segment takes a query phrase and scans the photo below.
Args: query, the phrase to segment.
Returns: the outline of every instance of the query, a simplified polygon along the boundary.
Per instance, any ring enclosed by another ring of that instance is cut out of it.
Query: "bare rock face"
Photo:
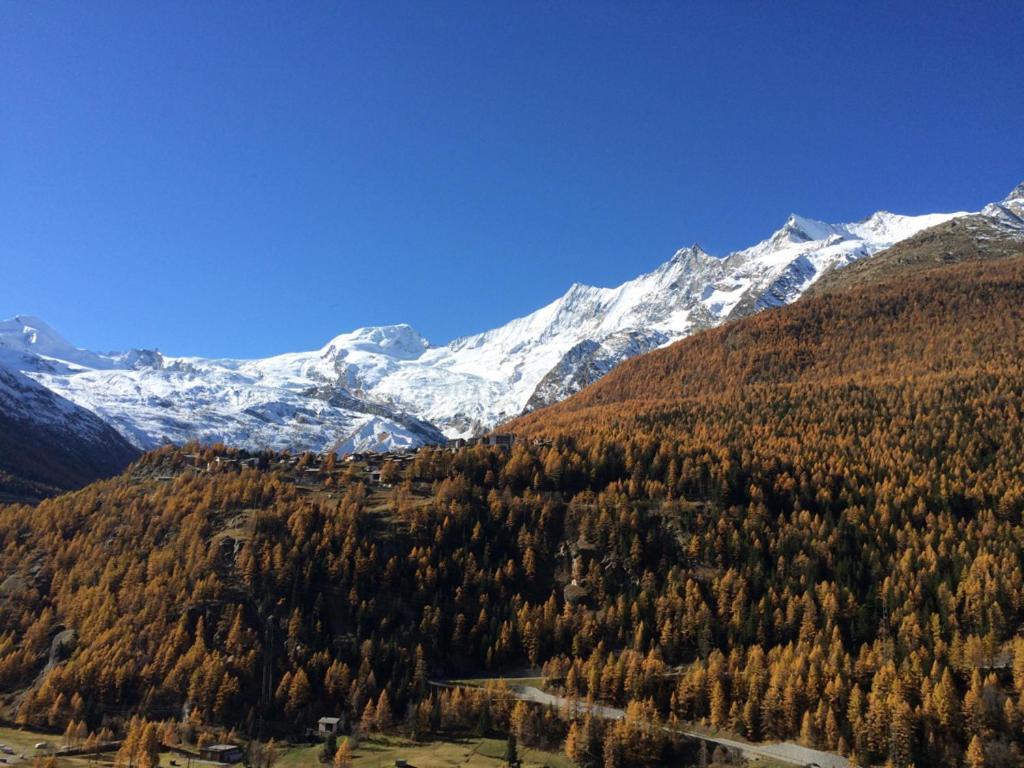
[[[57,633],[54,637],[51,642],[49,658],[49,665],[51,666],[65,660],[71,656],[77,645],[77,633],[72,629],[66,629]]]

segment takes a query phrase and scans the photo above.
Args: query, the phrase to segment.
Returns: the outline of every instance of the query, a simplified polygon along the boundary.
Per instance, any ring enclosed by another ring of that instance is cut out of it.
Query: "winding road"
[[[849,761],[840,755],[813,749],[791,742],[776,742],[750,743],[709,735],[703,732],[681,728],[665,729],[672,732],[718,745],[739,752],[748,757],[766,758],[802,767],[813,766],[820,768],[849,768]],[[508,689],[518,699],[561,709],[566,706],[575,713],[588,713],[606,719],[622,719],[625,715],[625,710],[615,707],[568,698],[545,692],[533,686],[516,684],[509,684]],[[433,683],[443,687],[451,687],[452,683]]]

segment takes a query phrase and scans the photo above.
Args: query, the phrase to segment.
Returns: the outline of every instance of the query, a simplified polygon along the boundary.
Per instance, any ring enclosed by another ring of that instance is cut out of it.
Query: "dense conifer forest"
[[[410,463],[387,462],[379,482],[335,456],[248,454],[222,447],[166,448],[146,455],[121,476],[39,504],[0,509],[0,685],[13,718],[54,727],[122,728],[131,714],[230,728],[258,736],[299,734],[324,714],[341,715],[350,730],[400,727],[420,736],[449,729],[512,728],[524,741],[559,743],[582,765],[656,765],[673,746],[656,724],[700,722],[753,740],[790,739],[851,756],[856,764],[1019,766],[1024,714],[1024,371],[1024,256],[952,264],[822,295],[713,330],[624,364],[580,395],[509,425],[519,438],[512,448],[421,449]],[[431,680],[540,667],[552,691],[628,707],[627,718],[613,725],[512,702],[501,689],[438,689]]]

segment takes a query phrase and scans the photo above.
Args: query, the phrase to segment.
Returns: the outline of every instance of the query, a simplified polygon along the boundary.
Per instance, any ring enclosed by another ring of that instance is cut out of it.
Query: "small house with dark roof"
[[[200,748],[200,759],[218,763],[229,764],[240,763],[243,759],[243,751],[241,747],[231,744],[214,744]]]

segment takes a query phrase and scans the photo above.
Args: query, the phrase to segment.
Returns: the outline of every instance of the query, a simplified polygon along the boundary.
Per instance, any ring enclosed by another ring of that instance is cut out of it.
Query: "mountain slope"
[[[622,362],[703,329],[794,301],[826,274],[843,274],[849,266],[934,226],[951,226],[963,219],[1004,230],[1019,223],[1019,208],[1012,197],[977,214],[897,215],[881,211],[859,222],[831,224],[793,215],[768,240],[718,259],[695,245],[681,250],[659,267],[613,289],[574,284],[562,297],[533,313],[486,332],[435,347],[408,325],[366,328],[339,335],[318,350],[285,354],[257,361],[164,356],[153,349],[104,354],[77,349],[39,319],[20,317],[0,324],[0,347],[17,356],[19,370],[54,392],[102,417],[138,448],[148,449],[166,442],[223,442],[239,446],[345,451],[401,448],[479,433],[510,417],[555,403],[597,381]]]
[[[365,462],[218,448],[160,448],[119,477],[29,508],[0,508],[0,684],[23,693],[10,717],[61,727],[78,716],[74,695],[89,703],[92,722],[138,713],[210,724],[298,736],[324,713],[371,725],[380,711],[409,714],[418,733],[508,722],[509,708],[448,699],[427,680],[538,666],[554,690],[573,698],[632,708],[634,721],[724,722],[750,740],[800,738],[868,765],[961,765],[969,743],[1006,765],[1019,764],[1021,679],[1001,669],[1024,655],[1017,629],[1024,621],[1024,370],[1024,244],[1005,233],[1006,257],[932,263],[936,241],[922,237],[917,255],[909,247],[880,277],[727,323],[624,363],[575,397],[518,419],[513,429],[550,440],[519,440],[508,451],[480,444],[458,450],[423,449],[410,462],[385,462],[402,483],[384,488]],[[388,344],[413,357],[420,341],[405,329],[338,341],[317,364],[369,354]],[[74,632],[67,659],[50,664],[51,637],[63,629]],[[521,730],[563,739],[567,726],[554,717]],[[647,748],[636,764],[677,764],[683,761]],[[940,712],[964,712],[984,724],[975,734]],[[605,743],[614,749],[644,745],[640,730]],[[268,370],[291,371],[310,360],[277,358]]]
[[[429,687],[429,676],[498,675],[526,664],[541,668],[550,686],[570,697],[633,708],[633,719],[724,722],[750,740],[808,738],[863,765],[961,765],[969,744],[1019,765],[1019,702],[1024,681],[1001,670],[1009,658],[1024,659],[1024,641],[1014,635],[1024,619],[1024,371],[1024,260],[1024,255],[923,268],[911,258],[902,273],[737,320],[626,362],[577,396],[518,420],[517,431],[551,440],[517,441],[509,451],[478,445],[456,451],[423,449],[409,463],[386,462],[402,483],[385,489],[362,462],[207,448],[154,450],[120,477],[44,503],[40,509],[0,508],[0,684],[23,693],[10,717],[62,727],[77,716],[74,696],[89,702],[92,723],[136,712],[203,723],[297,736],[324,713],[371,725],[378,711],[412,714],[417,732],[478,726],[485,705],[439,699],[452,693]],[[985,725],[979,736],[936,714],[959,705]],[[63,663],[50,664],[51,637],[69,629],[76,640]],[[523,731],[564,737],[566,725],[553,718]],[[487,720],[506,728],[509,710],[494,696]],[[679,764],[672,756],[650,751],[637,765]],[[607,744],[642,744],[642,732]]]
[[[986,206],[981,213],[960,217],[930,228],[904,240],[877,256],[859,261],[842,270],[834,269],[823,275],[806,293],[811,295],[845,289],[857,285],[867,285],[883,281],[899,274],[911,272],[918,273],[926,269],[963,261],[1006,258],[1019,252],[1024,236],[1024,183],[1013,190],[1003,201]]]
[[[412,366],[400,367],[374,384],[374,391],[395,399],[452,434],[473,432],[525,411],[558,401],[582,388],[624,360],[730,318],[794,301],[824,271],[847,264],[883,249],[916,232],[963,214],[904,216],[880,212],[858,223],[829,224],[793,215],[767,240],[722,258],[711,256],[697,245],[682,249],[658,268],[612,289],[575,284],[559,299],[536,312],[488,332],[458,340],[424,355],[423,361],[458,379],[457,397],[440,397],[423,383],[422,372]]]
[[[791,304],[700,333],[625,363],[576,396],[502,427],[545,445],[567,446],[590,462],[591,477],[616,479],[624,496],[633,499],[705,499],[722,511],[703,520],[704,535],[689,538],[688,557],[710,561],[718,584],[695,583],[694,592],[721,591],[725,606],[735,598],[761,616],[773,612],[772,597],[751,598],[762,586],[736,573],[790,573],[789,589],[805,598],[807,622],[836,620],[834,637],[847,634],[840,616],[851,617],[855,628],[873,609],[857,667],[874,669],[868,699],[895,690],[887,707],[867,706],[878,718],[869,728],[884,733],[892,722],[889,745],[896,745],[907,727],[933,731],[923,742],[894,749],[917,758],[892,760],[893,764],[950,765],[960,764],[966,744],[954,745],[958,731],[936,723],[930,712],[943,695],[967,703],[964,714],[1012,707],[1022,693],[1004,690],[992,670],[1008,663],[1004,643],[1018,635],[1024,619],[1020,562],[1024,556],[1024,367],[1024,238],[1012,227],[1000,231],[989,218],[938,226],[856,266],[836,272],[829,284]],[[871,735],[857,735],[864,700],[847,699],[856,764],[883,764],[885,747]],[[1015,725],[998,737],[992,731],[973,737],[1002,765],[1020,764],[1019,735]],[[721,657],[699,665],[687,682],[702,693],[724,664]],[[763,696],[765,718],[788,696],[787,676],[779,674]],[[759,643],[778,641],[754,629],[747,609],[737,608],[728,619]],[[918,694],[910,669],[926,669],[947,680],[942,695],[933,681]],[[751,700],[735,689],[719,713],[741,711]],[[849,592],[833,600],[814,598],[844,583]],[[547,460],[544,470],[567,471],[573,464]],[[904,691],[921,704],[920,716],[910,714]],[[937,629],[960,610],[957,629]],[[970,702],[982,694],[992,702],[973,710]],[[1024,643],[1017,642],[1014,659],[1024,659]],[[972,679],[954,685],[955,670]],[[797,663],[788,673],[799,677],[805,668]],[[677,697],[690,695],[681,682]],[[793,612],[790,627],[802,622]]]
[[[56,395],[22,374],[4,367],[0,362],[0,500],[32,500],[62,492],[117,473],[138,456],[138,452],[112,428],[90,412]]]
[[[990,222],[973,217],[938,226],[879,255],[824,278],[820,287],[792,305],[709,330],[625,363],[582,393],[542,411],[511,422],[506,427],[527,435],[592,434],[608,428],[670,434],[676,429],[700,424],[707,433],[755,403],[767,410],[754,421],[762,424],[780,403],[799,397],[804,391],[833,396],[847,388],[926,387],[963,376],[964,381],[995,374],[1017,382],[1024,341],[1024,239],[1018,231],[994,231]],[[722,441],[727,445],[743,438],[757,443],[749,424]]]

